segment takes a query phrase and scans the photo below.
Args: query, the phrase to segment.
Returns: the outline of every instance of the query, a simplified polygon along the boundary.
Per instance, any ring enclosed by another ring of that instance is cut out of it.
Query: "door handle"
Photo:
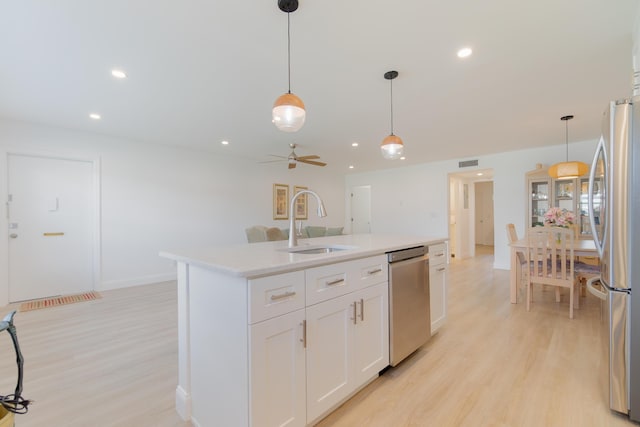
[[[300,324],[302,328],[302,337],[299,341],[303,343],[303,348],[306,348],[307,344],[307,324],[306,320],[303,320],[301,324]]]
[[[354,325],[357,324],[357,303],[355,300],[352,305],[353,307],[353,318],[352,318]]]
[[[18,235],[16,233],[12,233],[8,236],[13,239],[14,239],[18,237]]]

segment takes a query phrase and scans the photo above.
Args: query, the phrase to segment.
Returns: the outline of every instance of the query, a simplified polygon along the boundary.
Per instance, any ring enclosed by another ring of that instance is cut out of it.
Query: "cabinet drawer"
[[[360,289],[370,286],[388,281],[388,263],[386,255],[377,256],[353,261],[353,267],[351,271],[357,283],[355,288]]]
[[[305,276],[303,271],[297,271],[278,275],[249,280],[249,323],[252,324],[306,307],[305,306]]]
[[[384,282],[388,281],[388,270],[386,256],[381,255],[373,257],[323,266],[321,267],[311,268],[306,271],[306,304],[310,305],[331,299],[362,288]]]
[[[447,260],[447,252],[445,243],[440,243],[442,244],[430,245],[428,248],[429,258],[429,262],[430,266],[444,264]]]
[[[347,273],[351,263],[347,262],[306,269],[306,302],[307,306],[311,305],[352,292],[355,288],[355,284],[350,282]]]

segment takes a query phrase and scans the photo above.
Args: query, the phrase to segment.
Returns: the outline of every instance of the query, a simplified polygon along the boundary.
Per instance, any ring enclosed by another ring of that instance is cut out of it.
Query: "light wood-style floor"
[[[488,248],[480,248],[475,259],[453,261],[450,271],[449,314],[447,323],[431,341],[399,366],[389,370],[320,423],[319,427],[338,426],[378,426],[382,427],[429,426],[638,426],[609,411],[598,378],[600,338],[598,334],[599,306],[591,296],[582,299],[574,320],[569,320],[567,303],[555,304],[553,291],[536,290],[531,312],[526,312],[524,304],[509,304],[509,275],[507,271],[492,270],[493,256]],[[15,416],[17,427],[63,426],[68,427],[181,427],[189,425],[180,420],[174,409],[174,393],[177,380],[177,324],[175,282],[104,292],[101,300],[17,314],[15,320],[25,359],[24,397],[35,400],[28,414]],[[3,333],[0,338],[0,395],[13,392],[16,376],[15,360],[9,334]],[[223,402],[224,396],[212,396],[212,402]],[[0,311],[2,316],[13,308],[4,306]]]

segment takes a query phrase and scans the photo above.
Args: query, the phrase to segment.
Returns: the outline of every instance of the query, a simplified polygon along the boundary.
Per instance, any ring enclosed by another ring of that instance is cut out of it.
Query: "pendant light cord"
[[[291,53],[290,32],[290,12],[287,12],[288,28],[287,38],[288,40],[288,92],[290,95],[291,91],[290,89],[291,85],[291,67],[290,62]]]
[[[568,163],[568,120],[565,120],[566,126],[566,160]]]
[[[391,135],[394,135],[393,130],[393,90],[392,86],[393,79],[390,79],[390,121]]]

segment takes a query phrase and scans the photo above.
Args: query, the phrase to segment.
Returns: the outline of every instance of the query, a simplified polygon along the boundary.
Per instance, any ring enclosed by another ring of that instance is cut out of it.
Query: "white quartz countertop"
[[[277,241],[235,245],[223,247],[210,247],[160,252],[160,256],[180,262],[196,265],[220,272],[235,276],[246,277],[255,277],[276,274],[354,259],[377,255],[396,250],[417,246],[434,244],[443,242],[448,239],[441,237],[409,236],[385,234],[358,234],[302,239],[298,239],[298,247],[339,246],[347,246],[349,249],[329,253],[311,254],[288,253],[288,241]]]

